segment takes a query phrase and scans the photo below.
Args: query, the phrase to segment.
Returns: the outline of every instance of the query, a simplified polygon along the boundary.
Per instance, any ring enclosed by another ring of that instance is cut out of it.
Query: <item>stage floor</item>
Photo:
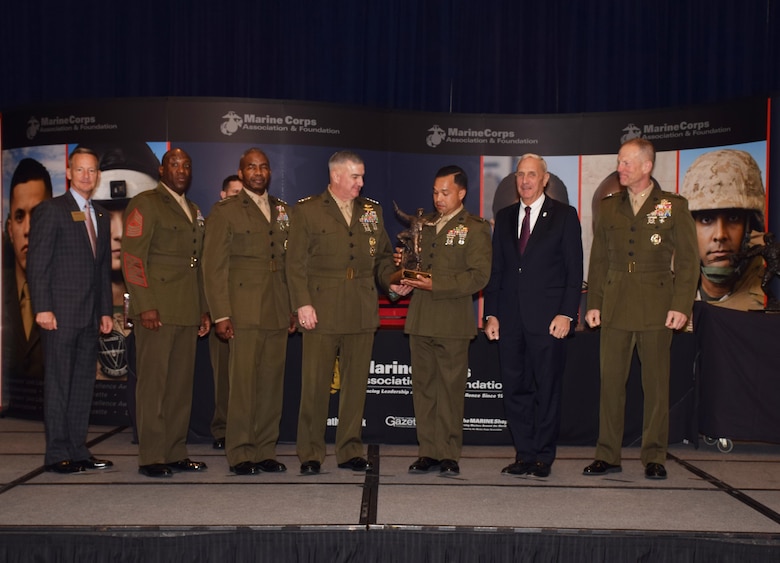
[[[237,476],[230,473],[224,455],[207,444],[189,445],[190,458],[207,462],[208,470],[201,473],[178,473],[168,479],[150,479],[137,473],[137,452],[129,430],[91,426],[89,439],[94,456],[113,460],[113,469],[66,475],[43,472],[44,430],[41,422],[0,417],[0,533],[49,530],[138,531],[248,529],[418,529],[519,532],[548,531],[600,534],[614,532],[716,538],[780,546],[780,445],[736,442],[731,453],[722,453],[712,446],[673,445],[666,466],[670,477],[663,481],[645,480],[637,448],[624,449],[623,472],[603,477],[585,477],[580,472],[593,459],[592,447],[561,447],[549,478],[502,476],[500,470],[514,458],[511,447],[464,447],[459,478],[442,477],[436,472],[411,476],[406,470],[416,456],[416,446],[371,445],[368,453],[379,469],[366,474],[336,468],[335,457],[328,455],[320,475],[301,477],[293,444],[280,444],[277,458],[288,466],[287,473]]]

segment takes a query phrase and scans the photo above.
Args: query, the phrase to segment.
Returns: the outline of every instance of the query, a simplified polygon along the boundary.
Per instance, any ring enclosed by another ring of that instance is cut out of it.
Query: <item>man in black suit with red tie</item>
[[[516,183],[520,201],[497,212],[493,240],[493,256],[491,278],[485,290],[485,332],[488,339],[498,341],[500,365],[503,384],[505,413],[516,450],[515,461],[501,472],[518,476],[528,474],[543,478],[549,476],[555,456],[559,425],[560,394],[566,354],[564,338],[573,330],[579,306],[583,273],[583,259],[580,224],[576,210],[544,194],[549,177],[546,162],[539,155],[525,154],[517,164]]]
[[[112,302],[110,276],[110,224],[107,210],[91,204],[90,198],[99,182],[98,156],[91,149],[77,147],[70,156],[66,174],[71,187],[64,195],[42,202],[32,214],[27,263],[27,273],[35,321],[42,330],[41,335],[44,353],[44,420],[46,435],[45,470],[68,473],[111,467],[113,462],[93,457],[86,445],[89,416],[92,402],[98,347],[98,332],[109,333],[112,327]]]

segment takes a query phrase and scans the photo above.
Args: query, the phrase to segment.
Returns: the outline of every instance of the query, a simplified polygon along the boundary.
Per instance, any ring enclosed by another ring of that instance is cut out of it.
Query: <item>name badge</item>
[[[85,211],[71,211],[72,219],[75,222],[82,222],[86,221]]]

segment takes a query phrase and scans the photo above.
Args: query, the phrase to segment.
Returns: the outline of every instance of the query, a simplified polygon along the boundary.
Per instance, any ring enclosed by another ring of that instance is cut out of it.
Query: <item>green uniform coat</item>
[[[637,214],[633,214],[627,193],[615,194],[602,201],[590,258],[587,310],[601,310],[601,361],[600,428],[595,458],[619,465],[624,426],[625,389],[632,352],[636,345],[642,367],[642,382],[644,393],[643,435],[641,457],[642,463],[665,463],[668,438],[670,349],[672,332],[664,326],[670,309],[690,316],[699,277],[699,259],[695,225],[685,198],[659,189],[656,185]]]
[[[244,190],[237,195],[214,204],[207,221],[203,263],[205,293],[213,320],[231,318],[235,336],[230,340],[229,379],[229,394],[226,429],[226,455],[231,466],[248,461],[254,463],[273,458],[278,437],[281,416],[288,327],[290,323],[290,307],[284,266],[289,226],[290,206],[269,194],[271,217],[270,225],[258,206]]]
[[[491,271],[492,252],[491,229],[487,222],[463,209],[436,233],[436,226],[424,226],[422,234],[422,269],[432,273],[432,291],[418,290],[413,292],[405,325],[405,333],[410,335],[410,345],[412,368],[413,399],[420,456],[433,458],[459,460],[462,447],[462,428],[465,389],[468,371],[468,354],[469,342],[477,333],[473,296],[487,285]],[[433,222],[434,215],[427,222]]]
[[[131,200],[126,210],[122,246],[124,275],[130,295],[130,313],[136,320],[135,333],[137,345],[137,374],[136,401],[139,444],[139,465],[176,462],[187,457],[186,438],[189,426],[198,328],[203,314],[207,312],[200,266],[204,233],[204,222],[198,206],[187,199],[192,221],[161,182],[155,189],[141,193]],[[157,309],[162,325],[157,331],[149,331],[138,321],[140,313]]]

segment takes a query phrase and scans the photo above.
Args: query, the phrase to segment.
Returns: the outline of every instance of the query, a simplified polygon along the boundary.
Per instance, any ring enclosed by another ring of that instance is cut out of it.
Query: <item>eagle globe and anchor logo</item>
[[[629,123],[622,131],[625,133],[621,136],[621,144],[633,139],[642,138],[642,130],[637,126],[633,123]]]
[[[429,147],[434,148],[438,147],[446,138],[446,133],[443,128],[436,124],[431,127],[428,131],[429,133],[426,138],[426,143]]]
[[[242,117],[232,110],[222,116],[223,121],[220,126],[221,133],[227,136],[230,136],[239,131],[243,125],[243,121]]]

